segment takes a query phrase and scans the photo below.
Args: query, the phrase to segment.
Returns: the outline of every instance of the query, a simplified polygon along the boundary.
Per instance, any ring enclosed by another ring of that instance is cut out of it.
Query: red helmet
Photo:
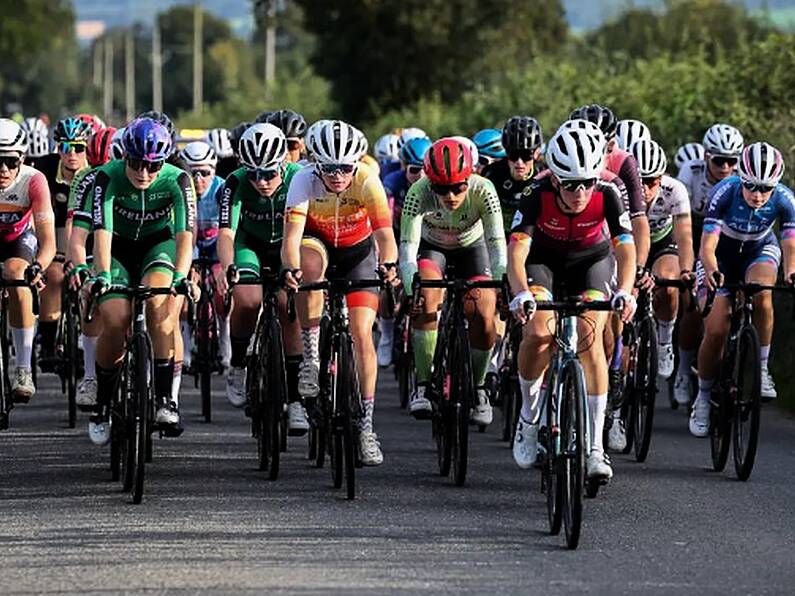
[[[84,122],[90,125],[93,130],[93,132],[97,132],[102,129],[105,128],[105,124],[98,116],[85,113],[81,113],[74,116],[75,118]]]
[[[101,129],[90,136],[87,142],[87,160],[89,164],[94,167],[102,165],[110,160],[110,153],[113,137],[117,129],[113,127],[110,127]]]
[[[466,181],[473,172],[472,154],[469,148],[459,141],[451,138],[445,138],[434,142],[426,154],[424,160],[424,170],[430,182],[434,184],[445,185],[457,184]]]

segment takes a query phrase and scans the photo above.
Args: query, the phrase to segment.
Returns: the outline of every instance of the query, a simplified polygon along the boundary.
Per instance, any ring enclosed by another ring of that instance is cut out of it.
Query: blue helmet
[[[399,160],[405,165],[423,166],[424,158],[426,153],[433,143],[426,137],[416,137],[409,140],[403,144],[399,151]]]
[[[127,157],[149,161],[162,161],[168,158],[172,151],[173,144],[171,135],[165,126],[149,118],[138,118],[126,127],[123,138],[124,151]]]
[[[478,132],[471,138],[478,150],[479,154],[496,159],[500,159],[506,157],[506,152],[502,144],[502,133],[499,129],[489,128]]]
[[[78,118],[72,117],[68,117],[58,121],[54,130],[53,137],[56,142],[63,142],[86,141],[93,130],[89,124]]]

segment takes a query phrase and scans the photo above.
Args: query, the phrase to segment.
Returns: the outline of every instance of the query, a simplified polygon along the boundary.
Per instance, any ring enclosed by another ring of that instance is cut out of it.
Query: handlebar
[[[687,281],[680,278],[676,278],[670,279],[654,276],[654,281],[655,287],[670,287],[679,289],[681,291],[688,291],[690,299],[687,309],[689,313],[696,310],[697,306],[697,302],[696,281],[694,277]]]
[[[32,311],[35,316],[39,316],[40,304],[38,288],[34,285],[30,284],[27,280],[8,280],[0,277],[0,288],[6,289],[7,288],[21,287],[30,289],[32,296]]]
[[[178,295],[182,295],[187,297],[189,304],[189,318],[193,318],[190,312],[193,306],[193,301],[186,288],[162,287],[138,286],[133,288],[122,286],[111,286],[108,292],[125,295],[135,300],[147,300],[155,296],[166,295],[174,296]],[[86,314],[84,318],[86,323],[90,323],[93,321],[96,304],[96,300],[99,295],[97,286],[92,286],[87,299],[87,303]]]
[[[732,293],[741,292],[747,298],[751,298],[756,294],[765,291],[778,291],[790,293],[795,297],[795,287],[788,285],[781,285],[777,284],[771,285],[762,284],[755,282],[741,282],[739,283],[725,284],[720,286],[720,289],[724,289]],[[710,314],[717,294],[716,290],[708,289],[705,304],[701,314],[704,319]],[[793,312],[793,318],[795,318],[795,309]]]

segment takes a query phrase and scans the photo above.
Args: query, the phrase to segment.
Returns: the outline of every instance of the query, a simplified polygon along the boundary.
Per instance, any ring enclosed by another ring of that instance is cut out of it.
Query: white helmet
[[[763,142],[757,142],[744,149],[739,160],[738,173],[743,182],[772,187],[779,183],[783,175],[785,168],[781,152],[770,144]]]
[[[629,150],[637,160],[639,173],[642,178],[654,178],[662,176],[665,172],[667,168],[667,159],[664,150],[659,144],[652,140],[648,139],[641,139],[632,144]]]
[[[327,120],[314,132],[311,149],[317,164],[342,164],[355,165],[363,155],[362,150],[363,134],[354,127],[347,123],[339,120]]]
[[[233,156],[233,150],[230,138],[230,134],[228,130],[223,128],[216,128],[208,131],[205,140],[213,149],[218,158],[225,158]]]
[[[27,136],[28,146],[27,156],[34,158],[38,158],[51,154],[48,127],[41,118],[29,117],[24,120],[21,125]]]
[[[313,160],[315,159],[314,155],[315,155],[314,147],[317,141],[318,134],[322,128],[331,120],[322,119],[315,122],[307,128],[305,135],[305,144],[307,152],[307,156]]]
[[[742,135],[736,128],[726,124],[716,124],[708,129],[703,139],[703,144],[705,151],[711,155],[734,157],[738,157],[743,150],[744,142]]]
[[[110,154],[112,159],[124,159],[124,151],[123,140],[124,134],[126,127],[121,127],[123,128],[118,128],[112,137],[111,142]]]
[[[479,151],[476,145],[473,140],[467,137],[461,136],[453,136],[447,138],[453,139],[461,143],[470,150],[472,157],[472,161],[473,165],[477,165],[479,158]],[[416,136],[411,138],[417,138]]]
[[[620,149],[629,151],[635,142],[642,139],[647,140],[651,140],[651,134],[649,129],[646,124],[638,120],[628,119],[620,120],[617,124],[616,133],[617,143]]]
[[[550,170],[560,179],[589,179],[598,178],[603,169],[605,146],[604,135],[598,136],[579,129],[561,130],[549,141],[546,156],[546,161]]]
[[[374,146],[374,150],[376,159],[383,162],[388,161],[394,162],[399,160],[399,144],[400,138],[394,134],[387,134],[380,137],[376,142]]]
[[[420,128],[414,127],[409,127],[402,129],[398,142],[398,151],[405,143],[414,138],[428,138],[428,136],[424,130]]]
[[[0,152],[17,152],[21,155],[25,154],[27,150],[27,135],[20,125],[14,121],[6,118],[0,118]]]
[[[674,162],[677,169],[681,168],[686,162],[695,160],[704,161],[705,151],[703,145],[695,142],[691,142],[683,145],[678,149],[675,155]]]
[[[239,147],[240,164],[249,169],[257,169],[274,170],[284,162],[287,154],[287,144],[285,136],[281,129],[270,123],[255,123],[246,130],[241,137]]]
[[[369,148],[369,144],[366,136],[359,128],[353,127],[357,134],[359,139],[359,160],[363,158],[367,153]]]
[[[571,131],[581,131],[595,138],[605,146],[606,146],[607,142],[603,132],[599,126],[593,122],[583,119],[573,119],[565,121],[561,124],[556,133]],[[548,144],[546,145],[544,153],[548,150]]]
[[[187,144],[184,149],[180,152],[180,156],[186,163],[189,166],[209,165],[215,168],[217,164],[217,158],[215,150],[209,143],[201,141],[196,141]]]

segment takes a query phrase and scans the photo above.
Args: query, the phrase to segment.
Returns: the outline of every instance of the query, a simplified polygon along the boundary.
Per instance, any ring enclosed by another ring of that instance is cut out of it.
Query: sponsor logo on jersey
[[[172,208],[170,205],[159,209],[148,211],[140,211],[135,209],[131,209],[118,205],[114,205],[114,212],[126,219],[138,222],[148,222],[157,221],[163,219],[167,219],[170,215]]]
[[[623,212],[619,217],[619,223],[622,227],[627,228],[631,228],[630,216],[628,212]]]

